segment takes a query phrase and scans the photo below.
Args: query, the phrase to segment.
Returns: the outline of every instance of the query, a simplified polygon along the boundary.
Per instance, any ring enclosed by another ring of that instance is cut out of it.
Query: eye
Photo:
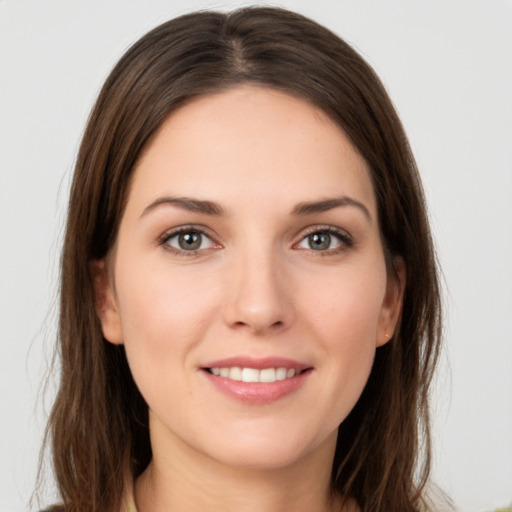
[[[297,245],[298,248],[322,252],[341,250],[350,247],[352,244],[351,240],[348,235],[332,228],[327,229],[322,229],[311,232],[302,239]]]
[[[187,228],[169,234],[165,236],[161,243],[179,252],[191,252],[208,249],[214,247],[214,242],[205,234],[199,230]]]

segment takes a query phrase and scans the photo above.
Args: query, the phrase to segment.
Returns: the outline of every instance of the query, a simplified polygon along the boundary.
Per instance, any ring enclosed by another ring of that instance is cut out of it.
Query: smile
[[[237,356],[213,361],[200,366],[201,372],[214,387],[223,394],[247,404],[258,405],[269,404],[297,392],[308,380],[314,369],[310,363],[281,357],[272,357],[258,358],[242,356]]]
[[[239,381],[247,383],[273,383],[277,381],[281,381],[295,377],[301,373],[301,369],[287,368],[283,367],[259,369],[247,367],[238,367],[213,367],[208,369],[209,373],[215,376],[226,378],[235,381]]]

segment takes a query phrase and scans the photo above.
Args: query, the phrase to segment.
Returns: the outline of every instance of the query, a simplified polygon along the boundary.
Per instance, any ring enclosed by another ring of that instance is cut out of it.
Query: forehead
[[[144,150],[135,168],[131,190],[138,197],[144,197],[146,201],[158,194],[201,196],[218,202],[243,196],[245,201],[292,203],[309,199],[349,194],[366,203],[369,209],[375,209],[373,189],[367,164],[340,127],[320,109],[297,97],[275,90],[253,86],[242,86],[222,92],[198,97],[170,114]]]

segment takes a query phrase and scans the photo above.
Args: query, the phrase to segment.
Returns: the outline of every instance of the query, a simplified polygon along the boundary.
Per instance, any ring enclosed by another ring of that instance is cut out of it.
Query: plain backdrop
[[[386,85],[406,127],[424,180],[432,223],[444,275],[447,312],[446,347],[434,399],[435,479],[455,500],[462,511],[483,512],[512,502],[512,1],[508,0],[387,0],[295,1],[268,3],[297,10],[321,22],[353,44],[374,67]],[[51,381],[44,401],[43,380],[51,355],[55,336],[58,263],[67,192],[79,141],[89,110],[106,75],[127,47],[150,28],[176,15],[200,8],[230,9],[243,2],[91,0],[0,0],[0,511],[24,512],[34,487],[40,444],[53,389]],[[50,474],[47,487],[50,500],[53,488]]]

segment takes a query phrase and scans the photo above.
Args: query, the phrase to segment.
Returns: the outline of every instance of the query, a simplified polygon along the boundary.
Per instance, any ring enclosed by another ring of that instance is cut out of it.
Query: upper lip
[[[201,366],[201,368],[220,368],[233,367],[261,369],[272,368],[281,368],[294,369],[302,371],[312,367],[311,365],[287,358],[279,357],[273,357],[257,358],[242,356],[237,356],[213,361]]]

